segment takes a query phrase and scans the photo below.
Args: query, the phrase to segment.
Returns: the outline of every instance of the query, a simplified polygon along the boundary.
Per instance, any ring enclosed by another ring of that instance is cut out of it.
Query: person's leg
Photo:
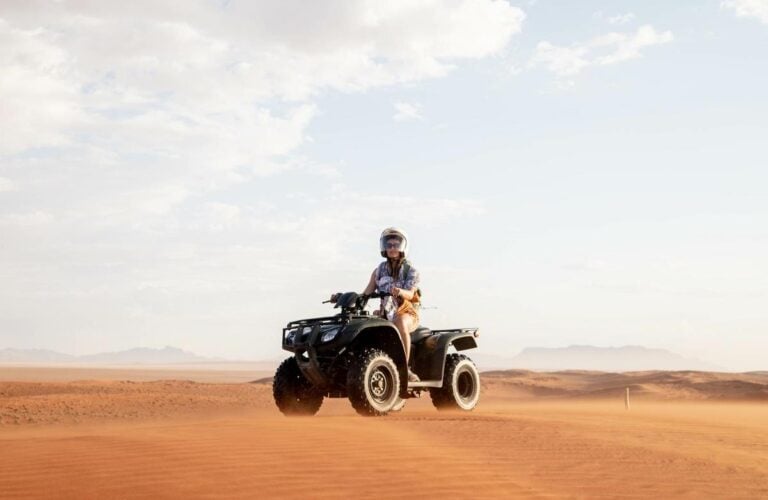
[[[401,314],[394,317],[394,322],[400,333],[404,346],[406,361],[406,366],[408,367],[409,379],[412,379],[411,375],[412,373],[409,367],[408,363],[410,359],[411,346],[410,335],[418,326],[416,319],[410,314]],[[412,381],[417,381],[418,379],[414,376]]]
[[[410,358],[410,334],[412,330],[412,321],[410,315],[406,314],[400,314],[395,316],[394,323],[400,334],[403,344],[405,352],[406,362],[408,362]]]

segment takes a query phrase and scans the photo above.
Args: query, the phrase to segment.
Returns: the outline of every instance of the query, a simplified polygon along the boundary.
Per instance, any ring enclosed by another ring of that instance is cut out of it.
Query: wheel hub
[[[471,400],[476,390],[474,380],[470,373],[463,371],[458,376],[457,385],[458,393],[459,397],[465,401]]]
[[[370,384],[371,393],[375,398],[380,399],[384,399],[388,392],[388,388],[389,384],[386,375],[379,370],[377,370],[371,375]]]

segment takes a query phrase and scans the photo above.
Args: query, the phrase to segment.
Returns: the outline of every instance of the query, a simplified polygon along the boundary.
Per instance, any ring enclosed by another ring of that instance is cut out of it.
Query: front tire
[[[367,348],[356,354],[353,359],[347,375],[347,389],[349,398],[352,405],[359,414],[365,416],[382,416],[393,410],[399,399],[400,382],[399,373],[393,360],[385,352],[378,349]]]
[[[406,401],[406,400],[402,398],[398,398],[390,411],[391,412],[399,412],[404,408]]]
[[[316,389],[301,373],[295,358],[291,357],[283,361],[276,371],[273,382],[273,397],[278,408],[285,416],[310,416],[316,414],[322,404],[324,394]]]
[[[439,410],[456,409],[470,411],[475,408],[479,399],[480,391],[480,380],[478,371],[471,359],[464,355],[458,354],[449,354],[446,358],[445,372],[443,386],[439,388],[430,388],[430,395],[434,406]]]

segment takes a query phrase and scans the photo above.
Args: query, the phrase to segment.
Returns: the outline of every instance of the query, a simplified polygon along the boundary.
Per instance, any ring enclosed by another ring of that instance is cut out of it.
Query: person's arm
[[[376,288],[376,279],[375,281],[376,270],[374,270],[371,275],[369,282],[365,289],[364,288],[363,294],[370,294],[374,292]]]
[[[372,273],[368,284],[362,294],[368,294],[372,293],[376,291],[377,285],[376,281],[377,267]],[[385,317],[384,311],[380,308],[375,310],[373,314],[380,317]]]
[[[411,267],[403,288],[392,287],[392,295],[397,298],[402,298],[406,300],[413,301],[415,295],[420,281],[420,273],[413,267]]]

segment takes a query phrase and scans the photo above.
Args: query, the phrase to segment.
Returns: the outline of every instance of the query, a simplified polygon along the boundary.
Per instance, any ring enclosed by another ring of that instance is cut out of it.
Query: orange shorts
[[[411,315],[415,321],[417,326],[420,320],[417,308],[414,306],[413,302],[407,300],[403,300],[401,304],[396,311],[395,315],[398,316],[406,314]]]

